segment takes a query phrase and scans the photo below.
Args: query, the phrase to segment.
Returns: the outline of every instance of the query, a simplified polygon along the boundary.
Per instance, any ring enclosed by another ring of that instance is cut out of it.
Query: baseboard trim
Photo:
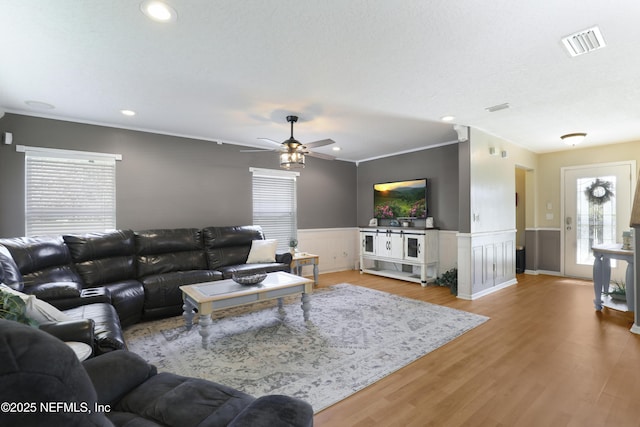
[[[565,277],[562,273],[557,271],[541,270],[531,270],[525,269],[525,274],[532,275],[537,275],[541,274],[550,275],[554,276]]]
[[[518,284],[517,279],[514,278],[505,282],[501,283],[497,285],[479,292],[475,293],[471,295],[463,295],[457,294],[457,298],[468,300],[475,300],[503,289],[513,285]]]

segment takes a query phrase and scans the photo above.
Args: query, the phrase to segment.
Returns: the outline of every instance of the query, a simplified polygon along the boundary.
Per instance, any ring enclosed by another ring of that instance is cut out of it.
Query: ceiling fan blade
[[[279,146],[283,143],[267,138],[256,138],[258,139],[267,142],[271,144],[275,144],[275,145]]]
[[[334,156],[316,152],[312,152],[308,151],[310,152],[305,152],[305,155],[322,159],[329,160],[333,160],[337,157]]]
[[[277,149],[250,149],[246,150],[240,150],[240,152],[269,152],[280,151]]]
[[[336,142],[331,139],[326,139],[322,140],[314,141],[312,142],[303,144],[305,147],[312,148],[324,146],[329,145],[334,143]]]

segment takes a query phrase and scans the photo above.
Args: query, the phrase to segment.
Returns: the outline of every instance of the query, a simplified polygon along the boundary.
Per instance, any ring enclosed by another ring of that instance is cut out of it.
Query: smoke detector
[[[565,48],[572,57],[578,56],[599,49],[604,48],[606,44],[600,30],[596,25],[594,27],[580,31],[576,33],[567,36],[562,39],[562,42]]]

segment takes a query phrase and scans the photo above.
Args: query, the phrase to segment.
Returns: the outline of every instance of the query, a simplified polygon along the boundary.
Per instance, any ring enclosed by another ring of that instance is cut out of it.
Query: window
[[[277,239],[278,243],[278,252],[287,251],[290,239],[297,239],[297,213],[296,178],[300,174],[297,172],[251,168],[253,196],[253,224],[261,226],[266,238]]]
[[[49,149],[34,147],[17,146],[17,150],[25,152],[25,232],[26,236],[72,233],[82,233],[111,230],[116,228],[116,215],[115,182],[116,174],[115,161],[121,159],[121,155]]]

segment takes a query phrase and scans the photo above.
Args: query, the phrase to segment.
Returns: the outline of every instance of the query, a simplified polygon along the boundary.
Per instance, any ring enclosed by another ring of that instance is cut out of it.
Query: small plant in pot
[[[444,273],[440,276],[436,278],[435,283],[436,285],[449,287],[452,294],[457,296],[457,268],[452,268]]]
[[[289,250],[292,255],[296,255],[295,254],[297,250],[298,242],[298,240],[294,238],[291,238],[289,242]]]
[[[614,280],[612,284],[610,285],[609,292],[606,292],[606,295],[609,295],[613,300],[626,301],[626,285],[624,281]]]

